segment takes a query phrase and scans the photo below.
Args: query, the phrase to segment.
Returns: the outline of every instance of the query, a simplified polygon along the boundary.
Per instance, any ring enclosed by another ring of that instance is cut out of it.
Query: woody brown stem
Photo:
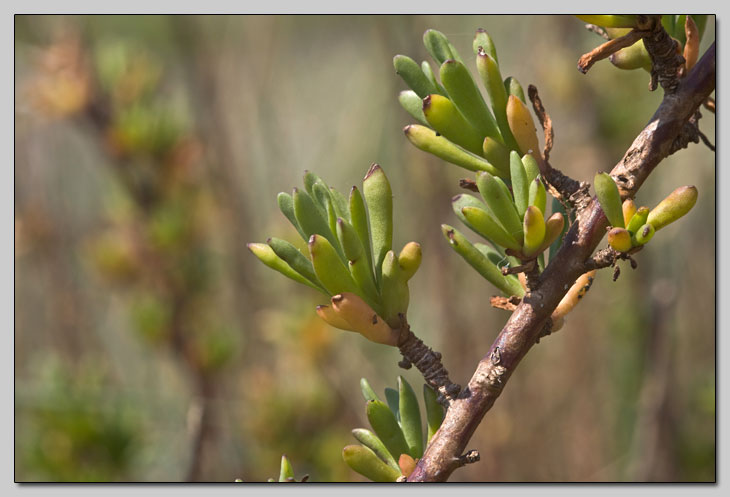
[[[586,24],[585,27],[587,30],[596,34],[606,40],[610,40],[610,36],[608,34],[602,27],[592,24]]]
[[[533,108],[539,120],[544,132],[544,144],[543,157],[545,161],[548,161],[550,152],[552,150],[554,137],[554,132],[551,119],[544,107],[538,93],[536,86],[530,84],[528,87],[528,95],[533,105]]]
[[[595,63],[610,56],[623,48],[629,47],[635,43],[648,33],[648,31],[635,29],[625,35],[620,37],[606,42],[589,52],[580,57],[578,64],[579,71],[585,74],[590,68]]]
[[[456,397],[461,389],[460,385],[452,383],[444,366],[441,361],[441,354],[434,351],[415,335],[406,321],[402,319],[398,348],[403,356],[403,360],[398,365],[408,370],[413,364],[419,370],[427,384],[437,392],[439,401],[447,408]]]

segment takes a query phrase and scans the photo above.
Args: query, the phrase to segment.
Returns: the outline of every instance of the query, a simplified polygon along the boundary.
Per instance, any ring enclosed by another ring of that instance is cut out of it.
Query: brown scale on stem
[[[490,297],[490,305],[495,308],[506,310],[511,312],[515,310],[517,306],[522,300],[518,297],[514,296],[508,297],[496,296]]]
[[[475,181],[470,179],[464,178],[463,178],[459,180],[459,186],[464,189],[474,192],[478,192],[479,191]]]

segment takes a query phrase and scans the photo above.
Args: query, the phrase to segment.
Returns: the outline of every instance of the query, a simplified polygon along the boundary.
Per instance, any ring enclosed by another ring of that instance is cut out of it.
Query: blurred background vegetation
[[[300,185],[304,169],[312,169],[341,192],[360,182],[372,161],[384,166],[395,194],[395,247],[415,239],[422,244],[425,259],[412,287],[409,318],[415,332],[442,355],[454,381],[464,384],[509,315],[484,304],[495,290],[446,246],[438,225],[456,222],[449,202],[466,172],[415,149],[400,131],[411,119],[396,101],[403,86],[390,62],[396,53],[427,59],[420,37],[428,27],[443,31],[468,61],[475,29],[485,27],[497,45],[502,73],[536,85],[556,128],[551,163],[579,180],[591,181],[597,171],[609,171],[656,109],[663,92],[647,92],[648,73],[620,71],[603,60],[584,76],[575,69],[578,57],[603,41],[570,16],[16,16],[15,213],[15,343],[16,481],[262,481],[277,475],[280,456],[287,453],[298,477],[307,472],[313,481],[362,481],[341,459],[341,447],[354,442],[349,430],[368,426],[358,382],[364,375],[380,393],[403,373],[414,386],[422,383],[416,371],[398,369],[399,352],[327,326],[312,312],[322,296],[269,271],[246,250],[245,243],[273,236],[295,240],[296,233],[276,207],[276,194]],[[700,200],[687,218],[666,229],[639,254],[637,271],[623,265],[620,279],[612,283],[610,269],[600,273],[593,288],[559,333],[544,340],[528,355],[468,446],[481,452],[481,462],[455,472],[452,481],[711,481],[715,479],[715,157],[704,145],[693,145],[663,162],[641,190],[636,203],[652,207],[678,185],[697,184]],[[701,127],[714,143],[714,115],[704,110]],[[710,18],[700,53],[715,39],[714,18]]]

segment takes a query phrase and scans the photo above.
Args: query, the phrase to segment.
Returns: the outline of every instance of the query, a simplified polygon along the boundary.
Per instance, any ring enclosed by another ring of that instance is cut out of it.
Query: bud
[[[522,154],[530,153],[537,159],[541,158],[536,128],[532,116],[524,103],[518,98],[511,94],[508,99],[506,112],[510,130],[520,148]]]
[[[383,317],[392,328],[399,328],[400,324],[400,314],[406,314],[409,303],[409,290],[405,276],[399,264],[396,255],[391,249],[386,255],[383,261],[382,268],[381,297],[384,310]]]
[[[546,229],[544,217],[541,211],[538,207],[530,205],[526,210],[524,218],[524,241],[523,254],[529,257],[536,254],[538,249],[542,246],[545,236]]]
[[[617,227],[610,230],[608,234],[608,242],[611,247],[615,250],[619,252],[628,252],[632,247],[631,235],[626,229]]]
[[[545,237],[541,246],[537,251],[538,254],[542,252],[552,245],[558,238],[562,232],[564,227],[564,218],[563,214],[559,212],[555,212],[547,220],[545,224]]]
[[[622,210],[624,222],[624,226],[628,228],[629,223],[631,219],[636,212],[637,211],[637,207],[633,199],[627,198],[622,205]]]
[[[647,222],[653,226],[657,231],[687,214],[691,208],[695,205],[698,194],[696,187],[692,186],[682,186],[675,190],[663,200],[649,213]]]
[[[635,237],[636,242],[640,245],[644,245],[654,236],[655,230],[652,225],[648,223],[640,227],[640,229],[636,232]]]
[[[645,224],[646,224],[649,213],[649,207],[642,206],[634,213],[626,227],[630,233],[634,234]]]
[[[609,58],[610,62],[619,69],[631,70],[642,68],[650,72],[651,68],[651,60],[647,51],[646,50],[643,40],[640,40],[630,46],[622,49],[613,54]]]
[[[402,270],[402,274],[406,281],[410,279],[413,276],[420,266],[422,258],[421,246],[416,242],[410,242],[404,246],[398,257],[398,262]]]
[[[401,454],[398,463],[400,469],[402,474],[407,477],[412,473],[416,466],[416,461],[412,457],[407,454]]]
[[[638,15],[576,15],[577,18],[587,23],[594,24],[601,27],[618,28],[634,28],[638,26]]]
[[[607,173],[598,173],[594,178],[594,186],[598,200],[611,226],[620,228],[624,228],[623,210],[619,192],[616,184],[611,176]]]

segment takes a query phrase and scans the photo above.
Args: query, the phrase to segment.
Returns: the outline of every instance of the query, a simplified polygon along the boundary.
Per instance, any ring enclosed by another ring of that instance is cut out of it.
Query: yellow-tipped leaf
[[[542,245],[545,238],[546,227],[544,217],[542,211],[537,207],[532,205],[527,208],[524,217],[524,237],[523,254],[529,257],[536,254],[538,250]]]
[[[361,334],[369,340],[378,343],[387,345],[396,346],[398,341],[399,334],[398,330],[392,329],[364,300],[354,293],[346,292],[332,297],[331,302],[332,307],[337,314],[350,325],[351,329]]]
[[[692,186],[683,186],[676,189],[656,206],[648,215],[647,222],[653,226],[657,231],[687,214],[695,204],[697,200],[698,194],[696,187]]]
[[[535,126],[534,121],[526,105],[518,98],[511,94],[508,99],[506,113],[509,127],[522,154],[530,153],[539,161],[541,157],[537,135],[537,130]]]

